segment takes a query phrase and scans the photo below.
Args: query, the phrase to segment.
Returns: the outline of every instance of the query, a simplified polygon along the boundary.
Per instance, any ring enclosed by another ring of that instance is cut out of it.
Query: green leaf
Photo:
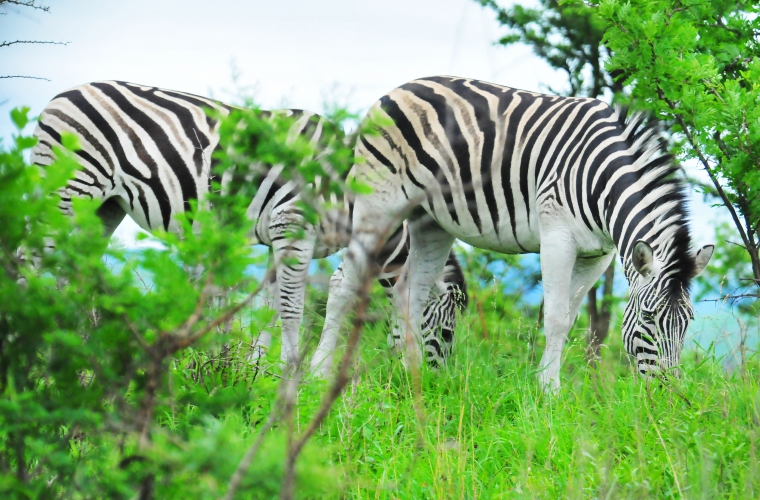
[[[20,108],[14,108],[11,112],[11,118],[18,131],[20,131],[25,128],[29,121],[28,114],[31,108],[27,107],[22,107]]]
[[[21,151],[32,148],[37,144],[38,140],[36,137],[24,136],[19,136],[15,138],[17,150]]]
[[[68,150],[74,152],[81,150],[82,148],[80,144],[78,136],[69,132],[65,131],[61,133],[61,144]]]
[[[373,188],[365,184],[359,182],[352,178],[347,181],[347,183],[350,190],[358,194],[364,195],[369,194],[373,192]]]

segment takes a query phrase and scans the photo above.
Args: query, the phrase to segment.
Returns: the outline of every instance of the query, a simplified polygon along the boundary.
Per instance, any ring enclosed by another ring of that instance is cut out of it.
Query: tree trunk
[[[597,302],[597,286],[591,288],[588,294],[588,301],[587,305],[589,317],[589,328],[587,338],[586,356],[589,363],[593,366],[595,366],[600,357],[600,349],[601,345],[607,338],[609,331],[611,316],[611,302],[613,291],[615,262],[614,259],[603,275],[602,294],[601,306]]]

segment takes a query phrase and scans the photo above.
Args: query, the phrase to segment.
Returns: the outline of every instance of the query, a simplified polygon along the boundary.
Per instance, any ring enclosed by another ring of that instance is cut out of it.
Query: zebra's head
[[[468,302],[468,295],[467,288],[461,268],[453,253],[452,253],[440,277],[436,281],[423,311],[420,329],[424,359],[431,367],[436,368],[443,366],[450,355],[453,347],[457,312],[466,309]],[[396,321],[388,337],[389,344],[398,352],[403,352],[407,329],[403,321]]]
[[[623,339],[627,352],[635,358],[638,370],[644,376],[671,369],[679,364],[686,332],[694,314],[688,286],[691,279],[701,273],[711,258],[714,249],[714,245],[706,245],[695,254],[682,255],[678,258],[672,258],[659,259],[649,244],[640,240],[635,244],[627,266],[630,283],[630,299],[626,307],[623,323]]]

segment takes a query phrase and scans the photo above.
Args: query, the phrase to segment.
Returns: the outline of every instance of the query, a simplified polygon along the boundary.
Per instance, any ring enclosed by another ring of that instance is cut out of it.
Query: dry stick
[[[148,434],[156,401],[156,394],[158,390],[158,379],[162,372],[162,363],[165,358],[180,349],[190,345],[220,324],[227,321],[253,299],[263,288],[270,274],[274,272],[274,268],[269,270],[268,274],[259,286],[238,304],[194,334],[189,336],[190,330],[200,321],[208,293],[211,289],[212,273],[208,273],[195,310],[180,328],[180,334],[165,332],[154,345],[150,346],[148,353],[152,360],[148,370],[148,380],[145,395],[142,400],[139,421],[139,445],[142,450],[149,445],[149,438]],[[154,475],[149,473],[141,483],[140,498],[152,498]]]
[[[46,6],[36,5],[36,0],[0,0],[0,5],[4,4],[8,4],[25,7],[30,7],[34,9],[39,10],[46,12],[49,12],[50,7]]]
[[[215,320],[207,324],[199,331],[191,335],[188,334],[191,329],[201,319],[202,307],[211,288],[211,273],[208,273],[206,282],[199,298],[196,309],[180,328],[180,334],[166,332],[159,336],[159,341],[149,348],[148,354],[154,359],[149,369],[150,374],[147,393],[143,399],[140,434],[141,445],[147,445],[147,435],[155,401],[155,393],[157,389],[156,380],[161,373],[160,364],[166,356],[192,344],[220,324],[227,321],[249,303],[263,288],[265,280],[243,300],[234,307],[229,309]],[[268,279],[273,271],[274,267],[264,279]]]
[[[275,273],[276,266],[269,270],[259,286],[240,302],[213,321],[209,323],[199,331],[193,334],[175,341],[176,350],[186,347],[194,343],[201,337],[219,325],[227,321],[244,307],[250,303],[264,288],[267,280]],[[193,325],[189,325],[185,332],[192,328]]]
[[[421,383],[420,364],[424,355],[424,350],[418,358],[415,349],[417,342],[412,331],[408,312],[409,308],[409,304],[407,301],[407,313],[404,318],[405,324],[405,358],[411,373],[412,382],[411,386],[412,392],[412,401],[416,419],[417,441],[417,446],[421,448],[424,444],[424,438],[423,425],[425,418],[422,408]],[[411,296],[407,293],[407,300]]]
[[[0,48],[11,46],[17,44],[39,44],[60,45],[66,45],[70,42],[39,41],[17,40],[10,42],[0,42]]]
[[[332,406],[347,384],[351,379],[348,375],[349,368],[353,363],[354,356],[361,336],[366,318],[366,311],[369,301],[369,291],[377,270],[368,259],[364,275],[361,280],[361,286],[357,294],[359,299],[352,325],[352,329],[349,335],[347,348],[341,360],[340,369],[330,390],[326,395],[319,409],[300,438],[289,444],[285,471],[283,477],[283,486],[281,492],[281,500],[291,500],[294,495],[295,463],[304,446],[327,416]],[[387,240],[390,227],[382,233],[374,249],[367,254],[375,257]]]
[[[25,79],[29,79],[46,81],[50,82],[51,80],[47,78],[41,77],[37,77],[25,75],[2,75],[4,76],[0,76],[0,79],[10,79],[14,78]]]
[[[349,335],[347,347],[341,359],[340,368],[333,384],[324,399],[322,404],[304,432],[292,445],[289,449],[289,453],[286,464],[286,469],[283,482],[283,490],[281,498],[288,500],[293,497],[294,469],[296,460],[305,445],[327,416],[332,406],[340,395],[347,384],[351,379],[348,374],[363,331],[367,307],[369,300],[369,290],[374,276],[370,272],[364,279],[358,295],[360,299],[353,322],[352,329]]]
[[[482,335],[484,340],[488,341],[489,337],[483,308],[481,300],[476,300],[477,309],[478,311],[482,329]]]
[[[267,372],[268,375],[281,379],[281,383],[278,387],[278,397],[274,407],[263,426],[257,439],[249,448],[244,455],[230,480],[225,494],[222,500],[231,500],[239,487],[248,469],[252,463],[262,444],[267,434],[282,415],[290,413],[286,418],[292,417],[293,404],[297,387],[300,381],[300,369],[306,354],[305,345],[299,356],[298,361],[292,377],[288,377],[287,373],[282,376],[278,376]],[[292,428],[290,438],[292,438]]]

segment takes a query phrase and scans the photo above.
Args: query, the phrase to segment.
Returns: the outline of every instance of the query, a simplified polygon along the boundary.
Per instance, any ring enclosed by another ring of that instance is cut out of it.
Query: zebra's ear
[[[650,245],[642,240],[638,240],[634,246],[632,253],[632,261],[634,267],[639,274],[646,278],[651,274],[654,260],[653,255],[653,251]]]
[[[695,258],[695,268],[692,277],[696,277],[704,270],[706,266],[709,262],[713,254],[714,250],[714,245],[706,245],[697,251]]]

